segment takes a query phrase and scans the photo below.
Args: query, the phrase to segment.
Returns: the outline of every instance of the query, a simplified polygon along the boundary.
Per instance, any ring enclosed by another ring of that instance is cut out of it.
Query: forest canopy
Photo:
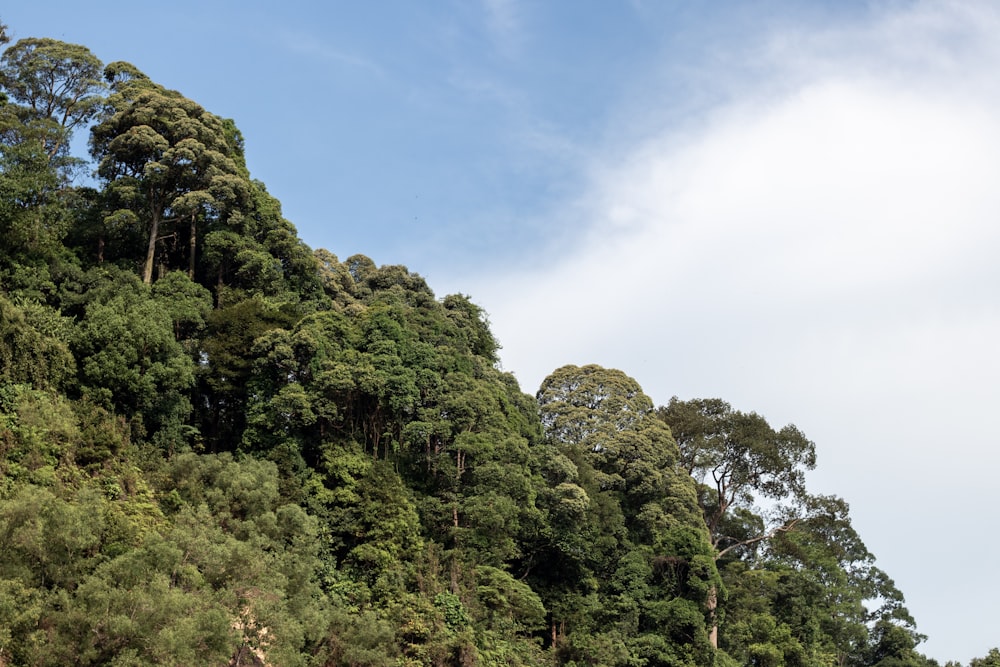
[[[902,595],[854,530],[845,499],[811,494],[804,474],[817,463],[816,446],[795,425],[773,427],[759,414],[737,410],[720,398],[671,399],[659,407],[626,372],[590,365],[557,367],[532,395],[499,365],[499,346],[482,308],[463,293],[440,297],[409,268],[308,247],[245,162],[243,137],[234,122],[153,81],[132,63],[102,63],[85,46],[32,37],[7,45],[0,60],[0,596],[0,665],[530,665],[670,667],[715,665],[885,667],[930,665]],[[72,155],[73,137],[87,136],[89,155]],[[996,663],[995,650],[974,665]]]

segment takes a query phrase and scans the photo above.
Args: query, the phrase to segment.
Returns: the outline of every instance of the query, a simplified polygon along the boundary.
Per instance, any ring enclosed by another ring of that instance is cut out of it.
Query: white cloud
[[[794,421],[817,441],[821,464],[814,483],[851,501],[856,523],[883,566],[906,593],[934,658],[967,660],[989,650],[990,600],[1000,597],[1000,585],[982,577],[961,588],[954,577],[985,565],[973,556],[1000,548],[1000,538],[968,534],[971,524],[992,525],[992,469],[1000,460],[1000,447],[991,416],[1000,402],[1000,301],[996,292],[1000,282],[1000,97],[993,82],[1000,60],[996,39],[1000,15],[986,3],[921,3],[862,25],[770,35],[756,53],[766,77],[754,83],[731,82],[739,94],[680,133],[671,128],[595,168],[589,190],[566,208],[580,217],[582,240],[534,271],[490,277],[470,292],[488,310],[502,344],[504,363],[532,393],[546,374],[564,363],[599,363],[632,373],[659,404],[671,397],[720,396],[742,409],[757,410],[778,424]]]

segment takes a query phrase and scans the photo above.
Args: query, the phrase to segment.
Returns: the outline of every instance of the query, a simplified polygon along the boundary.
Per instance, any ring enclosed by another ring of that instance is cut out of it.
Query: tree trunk
[[[456,549],[457,547],[457,530],[459,526],[459,490],[461,482],[461,477],[464,470],[464,460],[461,450],[456,451],[455,497],[453,507],[453,525],[455,529],[456,541]]]
[[[197,235],[196,220],[193,214],[191,219],[189,247],[190,249],[189,258],[189,267],[188,274],[190,279],[194,280],[195,275],[196,255],[196,243]]]
[[[709,632],[709,640],[713,648],[718,649],[718,624],[716,612],[718,601],[718,595],[717,588],[713,585],[710,590],[706,602],[706,607],[708,611],[710,627]]]
[[[154,264],[156,245],[158,238],[158,230],[160,219],[160,212],[154,210],[152,217],[147,254],[144,266],[143,277],[143,282],[148,285],[152,283],[152,276]]]

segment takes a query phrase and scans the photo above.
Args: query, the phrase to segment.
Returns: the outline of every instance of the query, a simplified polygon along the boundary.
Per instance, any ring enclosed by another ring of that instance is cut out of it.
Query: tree
[[[75,361],[64,340],[59,339],[64,330],[63,322],[52,310],[36,304],[29,304],[19,307],[0,294],[0,380],[9,384],[26,383],[39,388],[60,387],[75,373]]]
[[[0,82],[14,101],[24,105],[23,122],[48,124],[54,131],[43,134],[44,150],[50,160],[66,148],[72,131],[93,119],[101,107],[105,85],[101,78],[103,64],[86,47],[47,38],[29,38],[20,40],[5,51],[0,61]]]
[[[698,501],[717,561],[731,552],[753,546],[793,527],[801,519],[788,508],[800,504],[806,499],[804,472],[815,467],[815,446],[795,427],[790,425],[776,431],[758,414],[735,411],[722,399],[695,399],[683,402],[674,396],[667,406],[658,409],[657,414],[670,428],[680,451],[680,464],[698,483]],[[714,622],[711,632],[713,646],[718,644],[717,618],[718,592],[713,589],[708,598],[708,610]],[[763,521],[754,510],[758,498],[776,503],[769,521]]]
[[[234,450],[239,446],[244,434],[248,409],[247,400],[250,389],[248,385],[256,359],[250,353],[256,339],[270,330],[293,326],[298,317],[289,307],[276,307],[259,298],[252,298],[212,310],[206,317],[207,331],[201,343],[202,358],[197,369],[200,396],[195,409],[200,428],[211,451]]]
[[[7,265],[8,285],[16,287],[32,286],[39,294],[46,285],[50,265],[59,257],[68,254],[61,244],[72,222],[73,189],[68,187],[73,172],[82,162],[67,154],[72,131],[90,122],[100,105],[104,88],[100,76],[101,62],[84,47],[55,40],[33,38],[21,40],[6,50],[0,60],[0,85],[6,92],[0,98],[0,266]]]
[[[678,466],[679,450],[664,423],[655,417],[652,402],[633,378],[618,370],[592,365],[559,367],[543,381],[537,397],[545,437],[569,462],[552,480],[557,483],[551,532],[559,541],[553,545],[551,559],[557,572],[545,571],[554,580],[563,569],[590,584],[593,603],[586,604],[588,595],[571,582],[548,593],[550,608],[570,615],[591,606],[590,619],[576,617],[582,634],[603,633],[614,623],[620,631],[603,639],[609,646],[599,649],[611,661],[618,640],[633,660],[649,664],[705,664],[712,652],[705,621],[708,598],[720,586],[708,539],[699,514],[693,480]],[[582,637],[575,635],[564,640],[568,657],[583,653]],[[573,543],[559,525],[560,515],[573,522],[568,532],[582,535],[581,543]],[[676,652],[679,643],[686,642],[686,649]]]
[[[165,294],[155,295],[133,275],[108,271],[107,277],[89,291],[90,300],[78,324],[71,347],[78,362],[80,382],[84,395],[95,402],[116,410],[155,432],[171,446],[181,443],[192,431],[185,423],[191,409],[189,394],[195,382],[195,361],[177,340],[175,333],[187,316],[173,311]],[[188,305],[197,307],[198,295],[193,295]]]
[[[231,210],[225,218],[216,220],[207,226],[203,242],[202,273],[205,280],[214,277],[217,302],[221,306],[227,306],[245,297],[265,297],[270,300],[302,305],[304,312],[328,306],[328,300],[323,293],[319,263],[310,250],[297,236],[294,226],[282,216],[280,204],[258,180],[248,181],[247,197],[238,210]]]
[[[872,640],[868,655],[865,663],[874,667],[930,667],[931,662],[915,650],[916,642],[913,633],[902,627],[887,620],[879,620],[872,629]]]
[[[1000,649],[992,647],[986,656],[979,658],[974,658],[969,662],[969,667],[1000,667]]]
[[[243,206],[249,195],[250,187],[242,153],[242,141],[234,127],[178,93],[164,89],[127,64],[113,63],[105,69],[105,77],[111,82],[112,94],[99,124],[92,129],[91,151],[98,164],[97,172],[105,182],[105,191],[110,209],[107,218],[108,224],[142,224],[147,231],[147,242],[142,274],[143,282],[151,284],[160,242],[171,241],[164,250],[182,248],[177,254],[188,259],[174,264],[187,267],[192,277],[195,269],[199,223],[223,218]],[[183,234],[177,228],[165,235],[160,226],[188,221],[187,243],[177,244]]]
[[[788,503],[799,505],[806,500],[805,471],[815,468],[815,446],[792,424],[775,431],[759,414],[735,411],[722,399],[697,399],[682,401],[674,396],[667,406],[658,409],[657,414],[670,428],[679,448],[681,465],[699,482],[699,503],[718,558],[738,549],[767,539],[794,526],[798,518],[787,513]],[[779,504],[773,514],[775,520],[748,534],[742,531],[738,534],[729,528],[746,528],[746,523],[728,521],[739,510],[752,510],[759,498]]]
[[[784,662],[827,662],[843,665],[871,665],[869,659],[883,635],[897,639],[903,636],[912,648],[923,638],[914,631],[914,621],[904,606],[903,597],[889,577],[875,565],[875,559],[851,525],[847,503],[835,496],[813,496],[808,499],[802,519],[791,530],[779,532],[767,544],[767,550],[752,563],[728,558],[722,569],[728,595],[723,611],[725,632],[720,645],[734,658],[745,663],[755,660],[755,656],[783,656]]]
[[[0,266],[9,277],[5,282],[9,288],[31,287],[40,296],[55,290],[49,284],[38,290],[48,277],[48,265],[54,257],[66,252],[61,244],[73,220],[67,207],[66,179],[59,167],[66,163],[62,158],[50,159],[44,148],[48,133],[22,121],[16,105],[0,103]]]
[[[666,503],[663,509],[678,521],[697,520],[698,515],[691,481],[677,470],[679,451],[669,431],[655,416],[651,399],[645,395],[636,381],[621,371],[590,365],[580,367],[569,365],[556,370],[544,380],[537,395],[543,428],[550,441],[562,445],[566,454],[580,466],[581,456],[593,470],[599,490],[620,490],[630,519],[640,520],[648,502]]]

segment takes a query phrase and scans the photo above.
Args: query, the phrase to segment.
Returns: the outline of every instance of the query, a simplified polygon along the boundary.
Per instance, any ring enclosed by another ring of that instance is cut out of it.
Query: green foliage
[[[598,649],[614,664],[709,664],[713,650],[708,637],[706,599],[719,583],[706,533],[697,510],[693,481],[678,469],[678,448],[662,422],[654,417],[652,402],[633,379],[621,372],[593,365],[561,367],[543,381],[538,398],[545,435],[562,456],[548,465],[555,493],[549,497],[554,541],[548,557],[572,578],[545,591],[554,612],[576,624],[562,640],[568,661],[588,665],[578,653],[579,632],[586,636],[615,627],[618,640]],[[589,596],[599,601],[586,620],[575,613]],[[597,589],[581,590],[572,579],[593,580]],[[559,575],[547,570],[543,576],[554,584]],[[688,645],[680,651],[678,641]]]
[[[29,303],[19,307],[0,294],[0,379],[7,383],[15,384],[24,383],[40,388],[63,388],[75,373],[75,361],[63,337],[65,329],[57,314],[43,306]]]
[[[719,399],[696,399],[684,402],[674,397],[665,408],[660,408],[657,414],[669,427],[679,446],[681,465],[699,481],[699,502],[714,545],[721,554],[759,540],[764,534],[747,536],[727,534],[727,521],[738,508],[750,508],[758,498],[779,502],[801,503],[805,497],[805,472],[815,467],[815,446],[793,424],[776,431],[760,415],[732,410],[729,404]]]
[[[545,610],[538,596],[528,585],[516,580],[508,573],[502,570],[487,566],[479,566],[476,570],[476,591],[479,603],[484,606],[491,626],[497,630],[511,630],[517,632],[527,632],[543,629],[545,620]]]
[[[214,309],[207,316],[207,334],[201,341],[202,354],[197,372],[201,397],[199,403],[198,420],[201,429],[211,449],[233,449],[239,444],[246,422],[248,387],[254,359],[248,353],[257,338],[269,330],[292,325],[297,316],[289,308],[275,307],[262,299],[252,298]]]
[[[142,225],[148,238],[142,276],[145,283],[150,285],[157,262],[170,268],[186,267],[192,276],[196,267],[199,229],[216,222],[226,223],[233,215],[238,217],[250,196],[250,186],[237,137],[225,122],[179,94],[151,83],[136,70],[124,81],[118,78],[121,65],[107,68],[104,76],[112,82],[112,95],[91,135],[91,151],[98,164],[97,173],[105,181],[104,191],[107,208],[105,224],[111,226],[122,222]],[[185,243],[176,243],[183,234],[181,223],[187,224]]]
[[[206,327],[206,321],[212,310],[211,294],[208,290],[193,281],[185,274],[178,271],[169,273],[154,284],[151,293],[154,303],[165,311],[172,321],[175,338],[180,342],[192,343],[197,334]]]
[[[78,361],[80,385],[84,394],[96,403],[129,416],[159,438],[164,446],[177,447],[184,442],[187,429],[184,424],[191,411],[189,392],[195,381],[195,363],[175,337],[175,323],[162,298],[154,298],[149,289],[130,276],[121,275],[106,285],[106,296],[100,296],[86,305],[83,319],[78,324],[72,347]]]
[[[10,97],[31,112],[27,122],[49,123],[54,129],[47,135],[44,147],[46,153],[51,159],[65,148],[72,130],[84,124],[97,114],[103,101],[104,84],[101,78],[102,63],[85,47],[47,38],[28,38],[20,40],[5,51],[0,59],[0,81]]]
[[[63,243],[79,210],[83,208],[77,193],[66,188],[68,172],[73,166],[72,160],[63,156],[49,157],[45,152],[43,133],[22,121],[13,105],[0,105],[0,276],[6,288],[21,291],[33,300],[43,301],[51,297],[56,288],[52,276],[73,261]]]
[[[666,527],[657,517],[672,521],[690,521],[697,517],[691,480],[677,471],[678,448],[667,428],[653,416],[653,404],[634,380],[620,371],[590,365],[585,367],[566,366],[555,371],[543,381],[537,396],[546,433],[552,442],[559,444],[573,461],[591,470],[596,485],[601,491],[616,490],[634,530],[644,530],[649,535]],[[659,514],[650,503],[661,506]]]
[[[986,656],[979,658],[974,658],[969,662],[969,667],[996,667],[1000,666],[1000,649],[992,647]]]

